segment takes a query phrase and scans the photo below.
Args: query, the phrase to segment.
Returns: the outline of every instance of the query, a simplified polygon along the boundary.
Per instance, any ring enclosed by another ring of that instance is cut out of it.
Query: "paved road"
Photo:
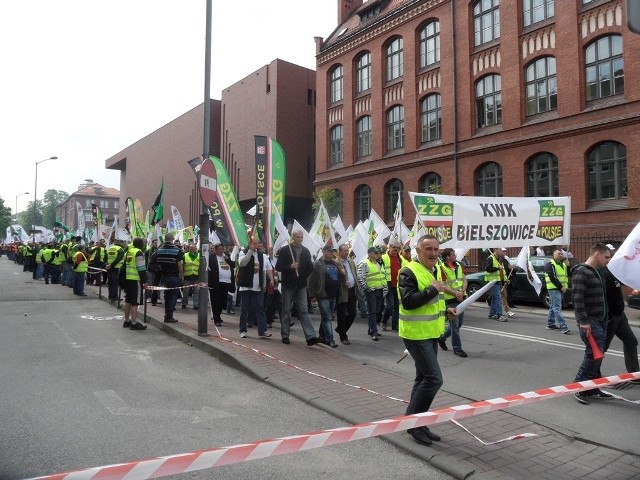
[[[246,375],[203,352],[178,341],[153,327],[141,333],[122,328],[121,313],[94,295],[83,298],[75,297],[69,288],[35,282],[4,257],[0,261],[0,406],[0,479],[9,480],[217,447],[342,426],[348,424],[281,391]],[[245,479],[353,478],[446,479],[450,477],[382,440],[375,438],[331,447],[195,472],[178,478]]]

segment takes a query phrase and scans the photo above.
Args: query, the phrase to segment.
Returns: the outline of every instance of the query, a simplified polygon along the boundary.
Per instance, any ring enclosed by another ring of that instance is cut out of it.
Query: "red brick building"
[[[73,193],[63,202],[56,206],[55,213],[60,220],[74,232],[79,228],[78,221],[78,213],[77,202],[81,207],[84,220],[87,227],[92,226],[94,221],[92,206],[94,204],[98,206],[101,210],[103,215],[103,224],[111,226],[120,209],[120,192],[116,189],[103,186],[94,182],[90,179],[86,179],[84,183],[79,186],[77,191]]]
[[[640,36],[627,30],[624,0],[368,0],[338,0],[339,27],[325,40],[317,38],[316,190],[328,186],[339,189],[343,200],[342,220],[355,224],[373,208],[390,222],[399,191],[402,198],[406,224],[413,222],[414,212],[407,192],[434,189],[447,194],[489,196],[572,196],[572,236],[606,229],[624,236],[638,223],[640,199],[640,61]]]
[[[285,151],[287,166],[285,192],[285,221],[295,219],[310,226],[313,221],[311,193],[315,167],[315,71],[277,59],[223,90],[221,104],[221,159],[229,171],[242,207],[245,212],[255,205],[256,193],[254,135],[260,135],[270,137],[278,141]]]

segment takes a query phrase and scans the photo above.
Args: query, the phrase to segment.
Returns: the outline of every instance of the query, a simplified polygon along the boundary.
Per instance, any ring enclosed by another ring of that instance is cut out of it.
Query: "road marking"
[[[53,325],[63,334],[69,343],[73,348],[80,348],[83,346],[82,345],[72,340],[71,338],[62,328],[55,320],[52,320]]]
[[[200,423],[225,418],[233,417],[237,415],[220,410],[205,406],[199,411],[165,409],[147,408],[139,408],[129,407],[124,400],[117,395],[113,390],[107,390],[105,391],[95,391],[94,394],[111,414],[118,415],[163,418],[184,418],[188,419],[193,423]]]
[[[584,350],[585,346],[583,345],[576,345],[571,343],[549,339],[527,335],[520,334],[481,328],[477,327],[468,327],[466,324],[463,328],[470,331],[520,340],[536,343],[538,343],[576,350]],[[611,356],[622,357],[624,356],[623,352],[611,349],[606,352],[606,354]]]
[[[102,321],[119,320],[123,320],[124,317],[122,315],[112,316],[103,317],[101,316],[85,315],[81,315],[81,318],[91,320]]]

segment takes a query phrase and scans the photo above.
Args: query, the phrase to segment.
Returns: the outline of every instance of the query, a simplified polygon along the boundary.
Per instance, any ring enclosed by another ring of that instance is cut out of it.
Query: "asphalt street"
[[[347,423],[245,374],[153,327],[140,332],[122,328],[122,313],[94,296],[76,297],[69,288],[36,281],[3,256],[0,260],[0,386],[0,479],[11,480],[229,445],[348,425]],[[175,478],[262,479],[339,478],[447,479],[451,477],[377,437],[360,441],[180,475]]]

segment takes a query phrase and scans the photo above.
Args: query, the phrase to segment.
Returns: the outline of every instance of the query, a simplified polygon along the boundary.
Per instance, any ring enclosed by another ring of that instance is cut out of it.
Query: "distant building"
[[[78,214],[77,203],[80,204],[86,227],[92,226],[94,222],[92,207],[93,203],[102,209],[104,225],[112,225],[115,217],[118,214],[120,206],[120,192],[116,189],[103,186],[94,182],[90,179],[86,179],[84,183],[79,186],[77,191],[73,193],[63,202],[55,207],[56,217],[61,219],[64,224],[74,231],[78,229]]]
[[[313,222],[312,195],[315,170],[315,71],[277,59],[222,91],[221,146],[221,159],[230,173],[242,207],[245,212],[256,204],[255,150],[254,135],[263,135],[277,140],[285,152],[287,166],[285,192],[285,221],[295,219],[308,226]]]
[[[182,216],[185,225],[197,225],[200,212],[200,199],[197,190],[196,177],[187,162],[202,155],[203,147],[204,115],[204,103],[194,108],[114,155],[106,160],[106,169],[120,170],[120,198],[119,225],[124,229],[126,214],[126,198],[140,199],[144,212],[150,210],[160,190],[163,177],[165,182],[163,227],[172,218],[170,206],[174,204]],[[210,155],[220,156],[220,101],[211,100],[210,121]]]
[[[411,223],[415,214],[407,192],[440,191],[445,194],[487,196],[570,196],[572,200],[572,234],[595,233],[604,228],[626,235],[638,221],[640,150],[640,36],[630,32],[626,25],[625,2],[598,0],[368,0],[338,0],[339,25],[326,40],[317,37],[317,148],[315,188],[333,187],[342,195],[343,221],[355,224],[373,208],[390,223],[399,194],[402,200],[406,223]]]

